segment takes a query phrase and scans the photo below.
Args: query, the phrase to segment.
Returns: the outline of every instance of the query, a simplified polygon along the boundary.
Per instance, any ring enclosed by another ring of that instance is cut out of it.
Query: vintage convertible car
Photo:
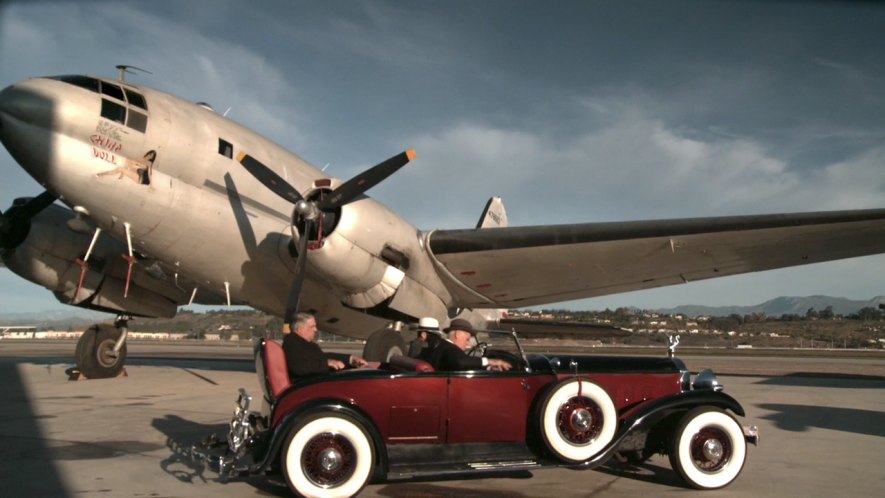
[[[480,342],[471,353],[506,359],[515,367],[509,371],[438,372],[425,362],[399,356],[370,368],[348,370],[290,383],[281,346],[272,340],[261,340],[256,347],[256,369],[264,391],[261,411],[251,412],[252,398],[241,388],[227,441],[199,451],[225,476],[282,472],[289,487],[298,495],[332,497],[356,495],[369,481],[377,481],[558,466],[594,468],[614,457],[638,463],[657,453],[668,454],[672,466],[690,487],[705,489],[721,488],[732,482],[741,472],[747,453],[747,442],[758,443],[756,427],[743,428],[734,417],[745,415],[740,403],[725,393],[711,370],[702,371],[692,379],[683,362],[673,356],[678,339],[672,342],[667,357],[631,357],[524,354],[515,333],[480,332]]]

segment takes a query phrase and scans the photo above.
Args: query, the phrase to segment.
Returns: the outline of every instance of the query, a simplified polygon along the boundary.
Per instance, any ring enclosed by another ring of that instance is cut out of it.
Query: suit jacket
[[[289,376],[293,381],[299,377],[311,375],[329,373],[328,359],[336,359],[348,364],[350,355],[337,353],[324,353],[317,344],[307,341],[293,332],[285,335],[282,346],[285,353]]]
[[[427,346],[427,342],[419,338],[416,338],[409,342],[407,356],[414,358],[420,358],[423,352]]]
[[[469,356],[457,346],[449,341],[442,339],[434,347],[425,349],[420,358],[431,364],[437,371],[453,371],[485,369],[483,358]]]

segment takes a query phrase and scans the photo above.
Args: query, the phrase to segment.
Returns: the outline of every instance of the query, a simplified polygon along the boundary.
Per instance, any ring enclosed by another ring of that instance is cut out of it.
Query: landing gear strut
[[[108,378],[116,377],[122,372],[127,354],[127,348],[125,342],[128,331],[127,324],[131,317],[125,316],[118,316],[113,326],[105,323],[91,325],[83,334],[77,343],[75,357],[77,364],[77,368],[82,375],[89,379]]]

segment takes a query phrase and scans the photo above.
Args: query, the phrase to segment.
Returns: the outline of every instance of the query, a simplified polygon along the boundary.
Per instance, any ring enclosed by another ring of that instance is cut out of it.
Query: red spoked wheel
[[[595,383],[585,380],[572,379],[561,383],[548,393],[541,405],[541,434],[548,448],[558,457],[569,462],[582,462],[597,454],[610,443],[614,436],[617,422],[617,416],[613,402],[605,390]]]
[[[374,450],[368,434],[358,422],[343,414],[325,414],[316,416],[297,427],[290,434],[281,456],[282,464],[288,485],[297,494],[307,497],[348,497],[357,494],[368,481],[371,476],[374,463]]]
[[[685,414],[677,427],[672,443],[669,457],[672,467],[690,486],[700,489],[714,489],[724,487],[730,483],[741,473],[746,457],[746,441],[741,427],[733,417],[719,409],[708,407],[699,407]]]

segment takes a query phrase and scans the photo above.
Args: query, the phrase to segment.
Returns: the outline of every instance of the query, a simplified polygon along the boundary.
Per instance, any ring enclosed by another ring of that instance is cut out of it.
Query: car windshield
[[[501,352],[508,353],[522,360],[526,360],[515,332],[488,330],[478,330],[475,337],[472,338],[467,350],[469,354],[480,355],[484,355],[499,356]]]

